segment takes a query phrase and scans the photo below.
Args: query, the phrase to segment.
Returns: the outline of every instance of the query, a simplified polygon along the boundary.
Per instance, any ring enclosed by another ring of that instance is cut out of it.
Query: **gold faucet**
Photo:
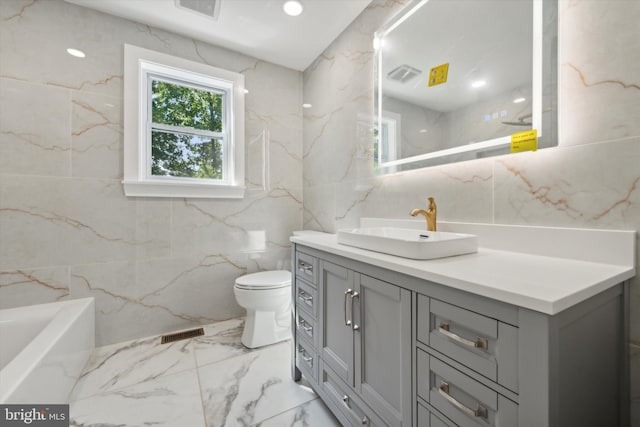
[[[437,207],[433,197],[428,197],[429,206],[426,211],[422,209],[413,209],[410,213],[411,216],[415,216],[419,214],[423,215],[426,219],[427,223],[427,231],[436,231],[437,226],[436,225]]]

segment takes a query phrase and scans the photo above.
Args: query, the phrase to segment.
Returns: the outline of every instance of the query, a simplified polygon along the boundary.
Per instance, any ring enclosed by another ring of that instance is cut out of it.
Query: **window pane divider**
[[[198,129],[191,127],[185,127],[175,126],[163,124],[152,122],[150,126],[152,130],[159,130],[171,133],[176,133],[192,135],[197,136],[202,136],[220,139],[225,137],[225,133],[221,132],[216,132]]]

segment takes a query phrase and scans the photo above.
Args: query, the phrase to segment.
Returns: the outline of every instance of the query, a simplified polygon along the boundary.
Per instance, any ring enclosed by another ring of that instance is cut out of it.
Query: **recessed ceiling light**
[[[248,94],[249,92],[249,90],[245,88],[244,91],[245,94]]]
[[[513,103],[521,103],[525,101],[527,99],[523,97],[519,97],[521,98],[517,98],[513,100]]]
[[[85,53],[79,50],[71,48],[67,48],[67,53],[71,55],[76,57],[83,58],[86,56]]]
[[[485,80],[478,80],[476,81],[475,81],[470,85],[474,88],[479,88],[487,84]]]
[[[303,6],[301,2],[298,0],[286,0],[283,5],[283,9],[286,14],[290,16],[297,16],[301,14],[303,10]]]
[[[308,103],[305,103],[301,106],[306,109],[313,107],[312,106],[312,104]]]
[[[419,133],[427,133],[427,129],[421,129],[420,128]]]

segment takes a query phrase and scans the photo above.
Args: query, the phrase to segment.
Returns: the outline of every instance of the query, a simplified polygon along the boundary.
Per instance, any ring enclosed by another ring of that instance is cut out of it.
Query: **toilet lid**
[[[236,287],[242,289],[258,289],[262,290],[280,288],[286,287],[291,285],[291,272],[284,270],[277,270],[275,271],[266,271],[254,273],[242,276],[236,279],[235,284]]]

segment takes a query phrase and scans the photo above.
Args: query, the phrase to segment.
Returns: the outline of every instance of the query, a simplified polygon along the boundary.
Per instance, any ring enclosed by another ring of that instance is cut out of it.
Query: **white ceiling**
[[[307,68],[350,23],[361,13],[372,0],[301,0],[304,6],[304,12],[298,17],[287,16],[282,10],[283,0],[221,0],[218,19],[216,20],[189,10],[177,7],[174,0],[65,0],[72,3],[177,33],[236,51],[270,62],[301,71]]]

